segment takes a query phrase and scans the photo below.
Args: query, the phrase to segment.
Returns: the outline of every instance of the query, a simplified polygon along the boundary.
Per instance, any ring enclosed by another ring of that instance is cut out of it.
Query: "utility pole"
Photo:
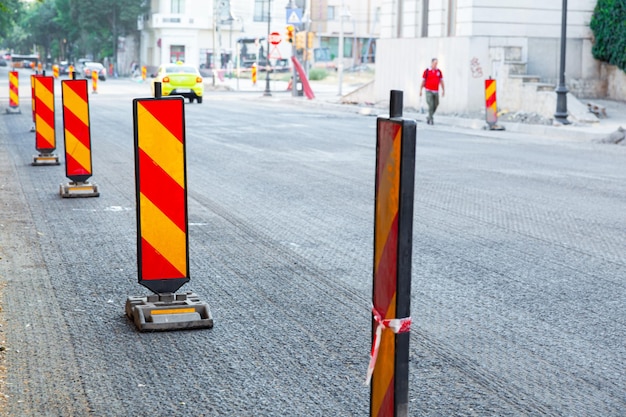
[[[345,6],[345,2],[346,1],[342,0],[341,4],[340,17],[340,30],[338,48],[338,63],[337,67],[338,75],[338,95],[342,97],[343,72],[344,63],[343,65],[344,45],[344,24]]]
[[[555,119],[561,123],[565,124],[569,124],[567,117],[568,116],[567,103],[567,96],[568,90],[565,83],[566,39],[567,15],[567,0],[563,0],[562,5],[561,39],[560,50],[560,61],[559,80],[559,84],[555,91],[557,95],[557,100],[556,111],[554,115]]]
[[[264,93],[264,96],[271,96],[270,85],[270,67],[271,69],[269,57],[270,47],[270,42],[269,37],[270,39],[271,25],[271,0],[268,0],[268,26],[267,35],[266,40],[267,38],[266,57],[266,85]]]

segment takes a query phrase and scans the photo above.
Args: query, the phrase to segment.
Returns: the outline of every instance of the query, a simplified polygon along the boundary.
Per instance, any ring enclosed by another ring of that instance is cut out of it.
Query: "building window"
[[[253,20],[256,22],[268,22],[269,0],[255,0],[254,7],[254,13]]]
[[[171,0],[171,13],[174,14],[184,14],[184,0]]]
[[[327,20],[329,21],[336,20],[336,7],[334,6],[328,6],[327,9]]]

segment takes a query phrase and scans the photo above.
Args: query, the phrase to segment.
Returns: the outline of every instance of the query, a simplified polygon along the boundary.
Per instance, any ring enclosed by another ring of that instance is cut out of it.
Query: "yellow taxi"
[[[179,61],[175,63],[161,65],[153,79],[152,86],[152,92],[154,96],[154,82],[161,82],[162,96],[168,96],[173,95],[182,96],[189,99],[190,104],[195,100],[199,103],[202,103],[204,91],[204,85],[203,80],[197,68]]]

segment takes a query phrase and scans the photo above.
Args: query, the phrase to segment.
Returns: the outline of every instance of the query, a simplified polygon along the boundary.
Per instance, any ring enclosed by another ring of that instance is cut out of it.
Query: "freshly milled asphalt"
[[[210,330],[140,334],[123,314],[126,296],[147,294],[137,282],[131,98],[149,94],[149,90],[119,79],[100,84],[101,94],[91,97],[93,179],[102,193],[98,199],[60,199],[57,187],[66,181],[63,167],[30,167],[35,148],[28,103],[23,104],[23,115],[0,115],[0,280],[5,284],[2,301],[2,359],[8,371],[0,391],[8,396],[4,416],[358,416],[368,414],[369,388],[363,385],[370,346],[370,318],[375,138],[375,118],[294,104],[276,93],[272,99],[233,93],[206,98],[206,103],[186,105],[191,282],[182,288],[196,293],[211,306],[216,326]],[[410,414],[416,416],[623,416],[626,412],[626,288],[625,227],[626,187],[625,148],[582,141],[550,140],[499,132],[476,133],[419,124],[416,168],[410,380]],[[57,100],[57,150],[63,153],[60,106]]]

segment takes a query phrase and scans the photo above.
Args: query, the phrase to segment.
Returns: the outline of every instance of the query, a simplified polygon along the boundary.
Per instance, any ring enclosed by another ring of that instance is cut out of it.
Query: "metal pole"
[[[216,51],[216,44],[217,22],[217,0],[213,0],[213,23],[212,46],[213,50],[212,57],[213,64],[212,67],[213,71],[212,72],[212,85],[215,86],[216,84],[216,65],[217,61],[216,56],[217,56]]]
[[[345,4],[343,0],[342,0],[340,14],[340,30],[338,50],[338,63],[337,67],[338,75],[338,95],[340,96],[342,95],[343,73],[343,69],[344,39],[344,10]]]
[[[268,25],[267,36],[266,59],[266,85],[264,93],[264,96],[271,96],[270,85],[270,63],[269,56],[270,46],[269,35],[271,30],[270,26],[271,22],[271,0],[268,0]]]
[[[555,91],[557,95],[557,100],[556,111],[554,115],[555,119],[564,124],[569,124],[567,118],[568,114],[567,105],[567,96],[568,90],[565,84],[566,37],[567,15],[567,0],[563,0],[562,5],[561,39],[560,50],[560,61],[559,80],[559,84]]]

